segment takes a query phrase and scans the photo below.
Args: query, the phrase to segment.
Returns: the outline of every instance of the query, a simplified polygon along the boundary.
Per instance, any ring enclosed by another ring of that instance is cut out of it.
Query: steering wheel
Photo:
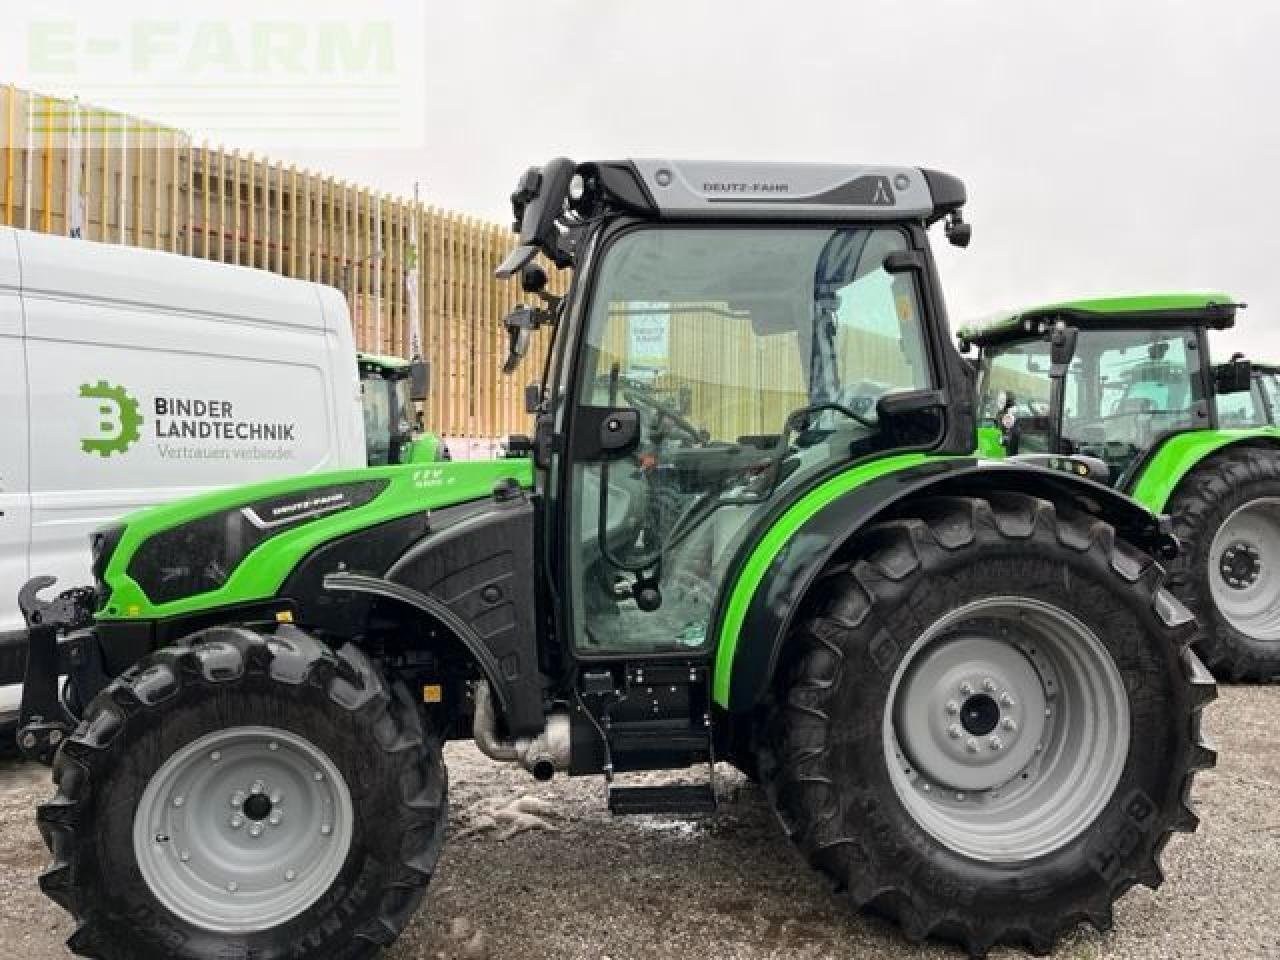
[[[707,442],[710,436],[708,432],[698,427],[690,421],[677,409],[654,396],[649,392],[632,387],[623,387],[622,392],[623,398],[633,405],[645,407],[656,413],[658,425],[665,421],[669,422],[694,443],[702,444]]]

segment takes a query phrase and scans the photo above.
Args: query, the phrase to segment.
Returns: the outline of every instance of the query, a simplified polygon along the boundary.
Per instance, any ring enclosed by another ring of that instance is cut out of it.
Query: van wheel
[[[1179,486],[1167,507],[1185,551],[1170,566],[1170,589],[1200,618],[1200,632],[1195,645],[1210,669],[1222,680],[1265,680],[1280,677],[1280,452],[1272,449],[1237,449],[1201,464]]]
[[[371,956],[398,936],[421,900],[440,850],[446,825],[446,775],[437,738],[424,730],[418,709],[402,687],[389,688],[376,667],[352,644],[334,652],[296,627],[283,626],[267,636],[240,627],[215,627],[153,654],[115,681],[91,703],[76,734],[64,744],[55,761],[56,797],[39,810],[39,826],[55,861],[40,878],[43,890],[73,915],[78,925],[67,944],[77,954],[109,960],[211,960],[230,956],[356,960]]]
[[[1213,764],[1214,755],[1200,740],[1200,710],[1216,693],[1211,677],[1186,646],[1193,632],[1191,616],[1161,585],[1161,568],[1119,541],[1110,526],[1031,497],[1009,494],[982,499],[940,498],[912,506],[915,516],[880,524],[853,546],[851,563],[832,568],[784,649],[760,750],[761,779],[783,824],[810,862],[865,907],[896,920],[911,940],[933,936],[958,942],[976,957],[1003,941],[1047,953],[1061,934],[1085,919],[1103,930],[1111,925],[1112,903],[1135,882],[1155,887],[1163,880],[1157,859],[1171,831],[1192,832],[1198,823],[1187,803],[1193,773]]]

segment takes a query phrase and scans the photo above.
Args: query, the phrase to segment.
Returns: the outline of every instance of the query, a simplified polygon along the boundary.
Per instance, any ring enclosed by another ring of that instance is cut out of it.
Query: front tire
[[[1170,589],[1198,616],[1200,629],[1195,646],[1209,668],[1223,681],[1256,681],[1280,678],[1280,451],[1268,448],[1234,449],[1199,465],[1178,487],[1167,507],[1185,551],[1170,566]]]
[[[55,861],[40,878],[43,891],[71,913],[78,924],[67,945],[79,955],[110,960],[212,960],[229,956],[362,960],[396,939],[421,900],[441,847],[446,826],[446,777],[438,740],[424,729],[417,707],[402,687],[390,687],[360,650],[348,644],[336,653],[297,628],[283,625],[267,636],[240,627],[215,627],[153,654],[112,683],[90,706],[55,761],[56,797],[39,810],[39,826]]]
[[[1198,823],[1188,804],[1192,775],[1215,760],[1200,738],[1200,709],[1216,694],[1212,679],[1186,646],[1193,632],[1190,615],[1161,586],[1161,568],[1116,539],[1109,525],[1030,497],[1010,494],[981,499],[937,498],[913,506],[915,515],[878,525],[852,546],[849,563],[832,567],[785,646],[759,748],[761,776],[782,823],[811,863],[863,906],[896,920],[912,940],[934,936],[959,942],[977,957],[1001,941],[1047,953],[1059,935],[1083,920],[1108,929],[1113,902],[1136,881],[1155,888],[1163,879],[1157,861],[1171,831],[1192,832]]]

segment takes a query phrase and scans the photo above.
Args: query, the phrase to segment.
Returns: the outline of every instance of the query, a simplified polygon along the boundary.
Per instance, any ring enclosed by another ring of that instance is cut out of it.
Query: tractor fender
[[[427,615],[452,634],[473,657],[506,714],[511,712],[511,692],[502,675],[501,665],[476,631],[442,601],[406,586],[373,576],[345,573],[330,573],[324,577],[324,588],[329,591],[359,593],[395,602]]]
[[[1226,449],[1247,446],[1280,450],[1280,429],[1273,427],[1219,430],[1197,430],[1171,435],[1153,449],[1132,468],[1129,476],[1122,479],[1122,485],[1131,492],[1133,498],[1151,510],[1163,511],[1181,481],[1205,459]]]
[[[451,632],[474,657],[502,709],[509,735],[516,737],[534,735],[544,727],[543,693],[545,685],[539,658],[539,576],[534,564],[537,554],[536,513],[532,499],[515,484],[498,485],[491,499],[456,507],[450,516],[433,515],[430,531],[410,545],[377,577],[327,576],[327,588],[358,589],[425,613]]]
[[[834,475],[779,505],[762,527],[763,535],[745,545],[734,558],[729,584],[715,615],[713,636],[718,637],[713,685],[714,702],[734,712],[748,711],[760,702],[769,687],[782,645],[799,605],[838,550],[853,537],[909,499],[924,496],[966,495],[979,496],[996,492],[1019,492],[1069,504],[1114,526],[1121,537],[1161,557],[1177,550],[1168,519],[1155,515],[1130,498],[1106,486],[1065,471],[1017,463],[903,455],[880,463],[899,463],[898,469],[869,470],[877,464],[865,464]]]

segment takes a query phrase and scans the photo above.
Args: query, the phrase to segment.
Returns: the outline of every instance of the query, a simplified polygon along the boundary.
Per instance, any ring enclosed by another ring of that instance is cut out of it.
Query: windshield
[[[636,408],[641,414],[641,443],[635,458],[608,466],[574,465],[571,539],[579,544],[579,573],[588,585],[601,584],[606,595],[587,598],[588,610],[617,607],[617,580],[659,574],[659,586],[673,589],[658,612],[622,618],[579,616],[579,642],[598,648],[702,644],[720,565],[726,562],[753,513],[814,473],[889,445],[877,419],[877,402],[884,394],[933,386],[918,293],[911,274],[884,271],[885,255],[908,247],[905,234],[895,228],[809,228],[652,228],[624,234],[606,251],[589,313],[577,397],[583,406]]]
[[[1201,379],[1201,357],[1194,329],[1163,330],[1120,329],[1081,331],[1067,380],[1068,390],[1078,398],[1078,404],[1066,408],[1062,428],[1064,452],[1091,455],[1106,461],[1114,479],[1119,480],[1136,459],[1169,432],[1205,425]]]

